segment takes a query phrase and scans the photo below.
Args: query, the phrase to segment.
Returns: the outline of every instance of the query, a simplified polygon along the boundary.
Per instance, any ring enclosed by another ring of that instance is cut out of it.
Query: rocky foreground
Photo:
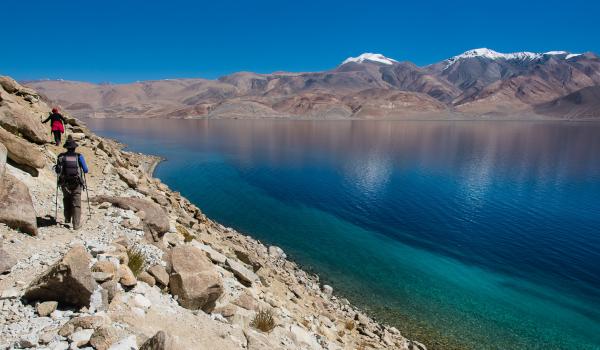
[[[90,169],[88,176],[90,211],[80,230],[74,231],[62,222],[62,203],[58,201],[58,224],[54,220],[56,180],[52,167],[61,148],[49,144],[49,135],[38,121],[50,108],[35,91],[21,86],[8,77],[0,78],[0,349],[297,349],[426,349],[422,344],[404,338],[396,328],[378,324],[344,300],[335,296],[330,286],[320,284],[317,276],[309,275],[286,257],[280,248],[264,244],[209,219],[193,204],[151,176],[150,171],[158,160],[154,157],[123,151],[120,144],[94,135],[78,120],[69,117],[67,132],[77,139]],[[84,215],[88,214],[88,202],[82,202]]]

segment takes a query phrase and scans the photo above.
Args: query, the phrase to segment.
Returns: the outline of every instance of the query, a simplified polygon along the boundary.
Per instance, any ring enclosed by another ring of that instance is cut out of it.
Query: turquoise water
[[[208,216],[270,244],[278,245],[305,268],[317,273],[340,294],[433,349],[600,349],[600,124],[497,122],[390,122],[232,121],[155,121],[89,120],[92,129],[127,143],[131,149],[160,155],[168,159],[157,167],[156,175],[200,206]]]

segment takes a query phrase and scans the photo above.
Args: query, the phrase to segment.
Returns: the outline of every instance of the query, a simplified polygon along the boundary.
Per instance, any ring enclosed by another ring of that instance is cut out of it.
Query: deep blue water
[[[160,155],[168,159],[157,167],[156,176],[197,204],[208,216],[268,243],[279,245],[302,266],[319,274],[337,292],[431,348],[510,349],[600,349],[600,124],[587,123],[509,122],[312,121],[172,120],[91,120],[87,123],[98,133],[124,141],[133,150]]]

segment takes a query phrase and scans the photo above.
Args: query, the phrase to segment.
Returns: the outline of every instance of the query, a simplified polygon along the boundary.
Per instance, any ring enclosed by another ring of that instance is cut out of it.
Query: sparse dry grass
[[[356,326],[354,320],[347,320],[345,323],[345,329],[349,331],[352,331],[355,327]]]
[[[256,315],[252,321],[251,326],[263,332],[269,332],[275,327],[275,323],[272,312],[269,308],[265,310],[260,310]]]
[[[181,225],[177,225],[176,228],[179,233],[184,237],[184,242],[186,242],[187,243],[192,241],[195,237],[194,235],[189,232],[186,228]]]
[[[131,247],[127,249],[128,262],[128,266],[136,277],[142,272],[143,272],[146,266],[146,260],[144,255],[137,248]]]

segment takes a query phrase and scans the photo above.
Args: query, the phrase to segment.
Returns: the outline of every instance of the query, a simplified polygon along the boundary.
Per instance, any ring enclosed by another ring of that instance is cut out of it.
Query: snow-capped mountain
[[[350,57],[343,61],[342,65],[350,62],[361,63],[368,61],[380,63],[388,65],[390,65],[399,62],[395,60],[384,56],[380,54],[372,53],[364,53],[356,57]]]
[[[458,113],[463,116],[481,115],[507,116],[537,114],[560,116],[571,110],[569,117],[600,117],[600,110],[596,102],[600,85],[600,57],[594,53],[576,54],[563,51],[502,53],[481,47],[421,68],[411,62],[395,60],[376,53],[366,53],[346,59],[342,64],[327,71],[298,73],[278,72],[267,74],[244,72],[227,75],[215,81],[203,79],[178,79],[114,85],[51,81],[29,82],[30,86],[42,91],[45,95],[64,104],[66,109],[81,116],[185,117],[293,116],[333,118],[347,117],[358,118],[392,118],[433,113],[442,118],[449,113]]]
[[[457,61],[462,59],[475,58],[480,57],[495,60],[503,59],[504,60],[510,60],[531,61],[544,58],[546,56],[564,56],[564,59],[569,59],[575,57],[582,55],[581,54],[564,51],[551,51],[542,53],[526,52],[502,53],[486,48],[480,48],[467,51],[459,55],[447,59],[448,66]]]

